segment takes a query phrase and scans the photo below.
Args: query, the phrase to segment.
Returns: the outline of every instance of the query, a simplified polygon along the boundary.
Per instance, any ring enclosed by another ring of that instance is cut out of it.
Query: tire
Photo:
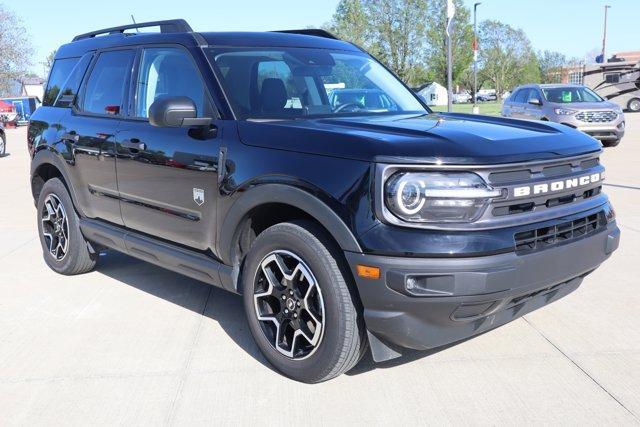
[[[608,147],[615,147],[619,144],[621,140],[619,139],[615,140],[609,141],[603,141],[603,146]]]
[[[6,137],[4,133],[2,132],[0,132],[0,157],[1,157],[5,156],[6,152]]]
[[[354,367],[366,350],[366,338],[360,303],[349,273],[339,251],[321,228],[310,222],[302,221],[274,225],[263,232],[256,238],[245,259],[242,272],[243,300],[250,329],[256,343],[267,360],[279,371],[289,378],[306,383],[318,383],[338,376]],[[277,343],[275,337],[278,330],[287,338],[286,342]],[[269,281],[266,276],[267,271],[272,273],[273,280]],[[297,329],[306,331],[296,337]],[[292,310],[286,314],[287,307]]]
[[[89,244],[82,235],[79,226],[79,219],[67,189],[63,183],[58,178],[52,178],[46,182],[41,191],[37,205],[38,229],[44,260],[51,269],[63,275],[76,275],[91,271],[96,265],[97,255],[91,252]]]
[[[629,111],[634,112],[639,112],[640,110],[640,98],[634,98],[629,101],[627,106]]]

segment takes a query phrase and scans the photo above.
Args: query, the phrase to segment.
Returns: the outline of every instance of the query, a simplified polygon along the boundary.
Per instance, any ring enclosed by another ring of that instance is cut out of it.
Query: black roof
[[[206,45],[224,47],[300,47],[356,51],[361,51],[356,46],[338,39],[324,30],[290,30],[271,32],[205,32],[201,33],[185,31],[191,28],[183,20],[171,20],[114,27],[83,34],[75,37],[73,41],[60,47],[55,58],[76,57],[92,50],[131,45],[163,43],[179,44],[189,47]],[[161,27],[162,31],[158,33],[140,32],[124,33],[125,30],[148,27],[153,25]]]

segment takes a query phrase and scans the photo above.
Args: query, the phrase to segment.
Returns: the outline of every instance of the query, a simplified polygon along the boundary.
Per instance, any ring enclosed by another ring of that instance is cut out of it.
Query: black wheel
[[[640,111],[640,98],[632,98],[628,103],[628,110],[632,112],[636,112]]]
[[[44,259],[49,267],[60,274],[72,275],[85,273],[92,270],[95,266],[97,258],[96,254],[90,251],[88,242],[84,239],[79,227],[79,219],[67,190],[63,183],[58,178],[53,178],[46,182],[40,194],[37,206],[38,212],[38,228]]]
[[[613,147],[618,146],[621,140],[619,139],[615,140],[605,141],[603,141],[603,146],[608,147]]]
[[[315,224],[308,222],[293,222],[274,225],[258,236],[245,259],[242,277],[244,303],[250,329],[257,344],[264,355],[275,368],[290,378],[307,383],[316,383],[333,378],[349,370],[358,362],[366,347],[365,331],[358,299],[348,272],[343,268],[339,251]]]
[[[0,132],[0,157],[3,157],[6,153],[6,137],[4,133],[2,132]]]

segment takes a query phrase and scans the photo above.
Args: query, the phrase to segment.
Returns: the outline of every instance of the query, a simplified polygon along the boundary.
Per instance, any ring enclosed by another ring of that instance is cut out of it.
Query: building
[[[448,96],[447,89],[443,86],[436,82],[429,82],[413,90],[423,99],[427,105],[432,106],[446,106],[448,103]]]
[[[45,79],[38,77],[23,77],[14,83],[10,90],[9,97],[34,97],[38,99],[38,102],[42,102],[43,97],[44,93],[44,89]]]

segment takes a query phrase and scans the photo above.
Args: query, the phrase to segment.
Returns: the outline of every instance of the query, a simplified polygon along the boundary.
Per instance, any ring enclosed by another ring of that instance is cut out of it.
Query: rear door
[[[517,91],[511,105],[511,110],[510,117],[515,118],[526,118],[524,111],[525,107],[525,103],[528,98],[530,89],[528,88],[524,88]]]
[[[64,128],[63,141],[72,147],[73,158],[68,160],[73,167],[69,168],[80,207],[84,214],[92,218],[99,218],[117,224],[122,224],[116,176],[115,149],[115,138],[126,102],[131,68],[135,57],[135,49],[120,49],[98,52],[87,74],[81,90],[67,116],[63,120]],[[64,97],[69,95],[62,92],[58,102],[65,102]]]
[[[142,47],[138,54],[135,83],[132,88],[132,102],[128,119],[123,121],[117,135],[117,152],[118,186],[122,200],[121,206],[124,223],[128,228],[150,235],[199,249],[205,250],[215,242],[215,231],[218,159],[224,124],[216,120],[211,132],[204,132],[200,129],[178,128],[162,128],[151,126],[148,120],[148,110],[155,99],[161,96],[186,96],[192,99],[196,105],[199,117],[216,117],[208,91],[191,54],[187,49],[178,46]]]

